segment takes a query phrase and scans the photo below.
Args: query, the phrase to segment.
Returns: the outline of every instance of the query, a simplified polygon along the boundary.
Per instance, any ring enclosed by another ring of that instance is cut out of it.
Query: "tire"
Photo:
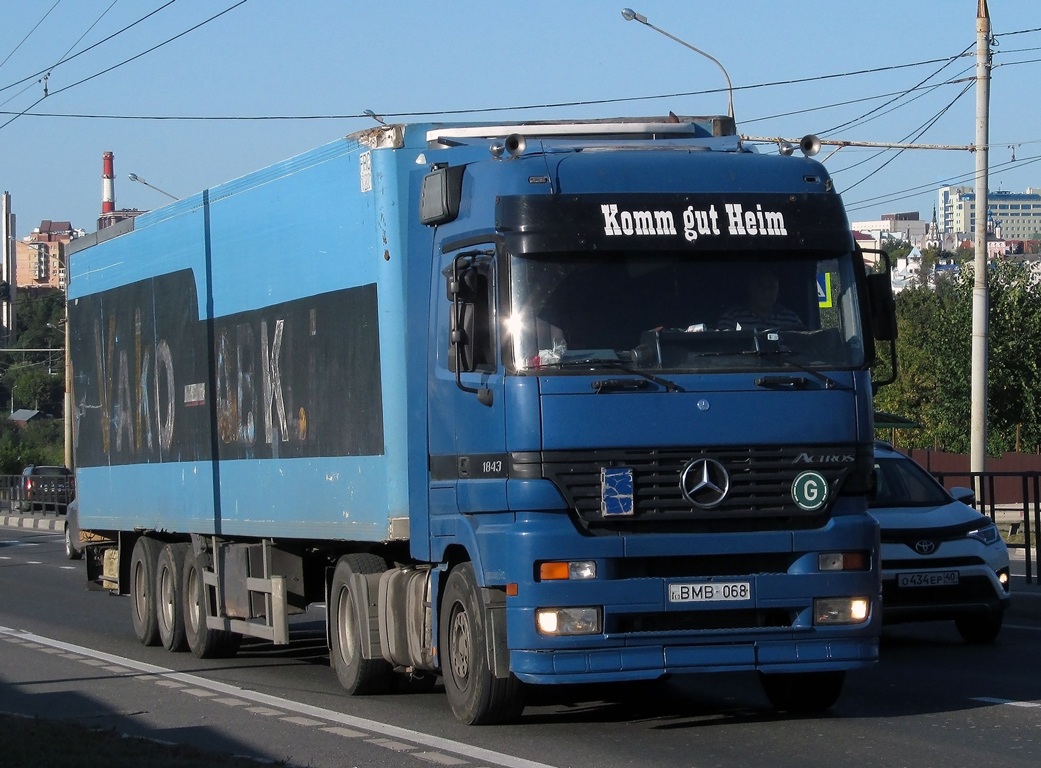
[[[515,721],[524,709],[523,686],[512,673],[508,678],[496,678],[489,667],[487,652],[486,618],[473,567],[468,561],[457,566],[450,572],[445,588],[439,619],[439,651],[445,690],[454,714],[461,722],[471,725],[497,724]]]
[[[973,614],[961,616],[955,619],[956,628],[965,641],[972,644],[985,644],[992,643],[997,637],[1002,627],[1003,621],[1003,610],[988,614]]]
[[[369,695],[389,692],[394,682],[394,673],[389,663],[383,659],[363,659],[361,645],[361,624],[351,586],[351,576],[355,574],[372,574],[383,573],[387,568],[385,561],[379,556],[366,553],[356,553],[343,556],[338,560],[333,576],[330,593],[329,618],[331,625],[330,661],[344,690],[350,695]]]
[[[179,652],[188,648],[184,625],[183,574],[184,561],[190,545],[183,543],[171,543],[164,546],[158,558],[155,590],[157,623],[161,643],[166,650],[173,652]]]
[[[237,652],[242,636],[225,630],[207,629],[206,620],[208,614],[206,593],[207,588],[203,581],[202,571],[210,564],[210,556],[206,553],[195,555],[190,551],[185,554],[182,571],[182,583],[181,592],[183,600],[182,611],[183,623],[187,644],[193,655],[201,659],[220,658],[234,656]]]
[[[156,577],[156,567],[161,543],[147,536],[141,536],[136,541],[132,554],[130,566],[130,589],[132,620],[136,637],[144,646],[153,646],[159,643],[159,633],[156,615],[156,603],[154,590]]]
[[[73,529],[67,521],[64,527],[64,537],[65,555],[67,559],[73,561],[82,559],[83,555],[82,551],[77,549],[73,540]]]
[[[811,714],[823,712],[835,704],[841,693],[846,672],[819,672],[772,674],[760,673],[760,680],[765,694],[775,709],[797,714]]]

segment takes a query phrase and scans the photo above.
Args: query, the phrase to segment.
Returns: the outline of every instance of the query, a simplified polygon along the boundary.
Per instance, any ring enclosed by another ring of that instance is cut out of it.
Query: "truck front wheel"
[[[445,688],[453,713],[463,723],[473,725],[506,723],[519,718],[524,706],[522,685],[512,673],[506,678],[496,678],[489,666],[487,648],[487,620],[472,564],[465,561],[450,572],[445,588],[440,615],[440,633],[439,652]]]
[[[155,585],[157,561],[161,543],[147,536],[142,536],[137,539],[132,552],[130,567],[130,591],[133,627],[137,638],[144,646],[155,646],[160,641],[156,612]]]
[[[183,564],[190,545],[183,543],[170,543],[163,548],[158,560],[155,592],[157,604],[156,612],[160,639],[163,646],[170,651],[183,651],[187,644],[184,625],[183,598],[182,594],[183,582]]]
[[[841,693],[846,672],[838,671],[776,674],[759,673],[764,692],[776,710],[799,714],[810,714],[823,712],[835,704]]]
[[[332,623],[331,634],[330,661],[344,690],[351,695],[363,695],[385,693],[390,690],[394,678],[390,664],[383,659],[365,659],[362,654],[361,617],[357,614],[362,610],[368,610],[368,606],[361,606],[354,590],[352,575],[377,574],[386,571],[386,562],[379,556],[368,553],[356,553],[342,556],[337,563],[331,584],[328,620]]]

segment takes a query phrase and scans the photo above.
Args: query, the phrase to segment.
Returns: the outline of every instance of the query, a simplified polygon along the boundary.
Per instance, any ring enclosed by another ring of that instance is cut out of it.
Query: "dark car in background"
[[[991,519],[968,505],[975,501],[971,488],[944,489],[924,468],[881,441],[875,445],[876,494],[868,509],[880,524],[883,620],[887,623],[933,620],[953,620],[962,638],[971,643],[992,642],[1000,632],[1004,611],[1010,603],[1009,558],[1007,547]]]
[[[13,501],[14,506],[18,511],[51,510],[61,513],[66,511],[68,505],[75,495],[75,480],[71,470],[63,466],[28,465],[23,471],[20,485]]]

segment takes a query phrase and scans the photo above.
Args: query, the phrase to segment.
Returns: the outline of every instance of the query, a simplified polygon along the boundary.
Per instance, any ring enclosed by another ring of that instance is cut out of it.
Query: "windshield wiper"
[[[754,338],[755,344],[755,354],[761,357],[770,356],[778,356],[785,365],[790,366],[809,374],[824,383],[825,389],[851,389],[841,385],[833,379],[818,371],[797,362],[790,357],[791,350],[781,346],[778,332],[774,328],[756,333]],[[771,383],[763,379],[757,379],[755,383],[759,386],[767,386]]]
[[[571,367],[580,366],[603,367],[620,370],[635,375],[640,376],[665,388],[666,392],[681,392],[685,391],[673,382],[633,367],[624,361],[620,360],[607,360],[600,358],[569,360],[553,364],[560,367]],[[604,382],[593,382],[593,386],[599,393],[608,389],[598,385]]]

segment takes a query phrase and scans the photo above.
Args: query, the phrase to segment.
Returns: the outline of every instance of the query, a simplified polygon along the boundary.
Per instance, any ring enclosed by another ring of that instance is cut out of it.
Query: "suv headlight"
[[[985,545],[990,545],[995,543],[1000,540],[1000,535],[997,528],[994,524],[990,524],[975,530],[969,531],[966,535],[979,541]]]

